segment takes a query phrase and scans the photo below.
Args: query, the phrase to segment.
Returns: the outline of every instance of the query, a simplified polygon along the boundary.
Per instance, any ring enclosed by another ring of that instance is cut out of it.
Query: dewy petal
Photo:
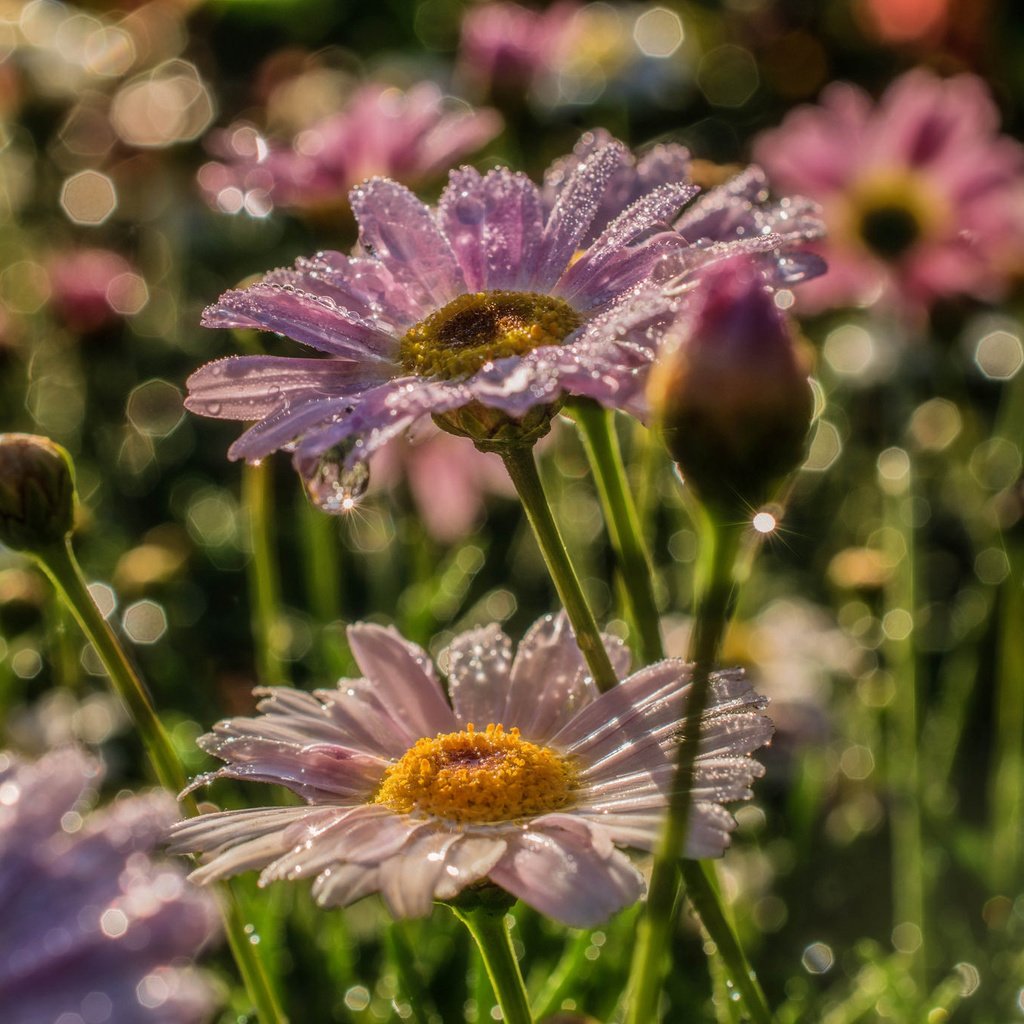
[[[602,272],[609,262],[624,255],[623,250],[652,229],[659,226],[667,227],[672,216],[699,191],[698,187],[688,183],[676,183],[661,186],[639,199],[622,212],[585,251],[562,276],[554,291],[572,303],[575,296],[588,294],[593,287],[592,280]]]
[[[501,724],[512,659],[511,641],[496,623],[458,635],[448,647],[449,689],[456,719],[461,729],[471,723],[480,730],[490,723]]]
[[[359,396],[352,395],[334,398],[313,398],[284,405],[273,411],[244,433],[228,449],[228,458],[255,461],[299,439],[307,442],[312,436],[321,434],[335,425],[339,419],[354,409]]]
[[[339,358],[310,359],[263,356],[234,356],[206,364],[190,376],[187,382],[189,393],[184,407],[210,417],[243,420],[257,420],[269,416],[283,406],[332,398],[343,398],[362,392],[386,378],[378,364]]]
[[[202,326],[215,328],[232,327],[250,328],[284,334],[302,343],[329,354],[364,361],[388,361],[395,350],[395,339],[372,320],[338,304],[328,295],[302,291],[287,285],[263,281],[246,289],[227,292],[203,312]]]
[[[485,878],[505,854],[508,844],[506,840],[497,836],[482,836],[463,835],[458,843],[447,850],[445,857],[445,869],[435,885],[435,898],[439,900],[452,898],[465,888]]]
[[[626,856],[615,850],[604,856],[596,850],[592,840],[558,828],[532,830],[515,835],[510,841],[508,853],[490,873],[490,879],[542,913],[568,925],[579,928],[593,927],[606,921],[611,915],[636,901],[644,890],[643,880]]]
[[[415,291],[424,310],[441,307],[466,290],[465,281],[448,241],[440,231],[428,207],[407,189],[387,179],[375,178],[355,188],[351,194],[351,205],[360,229],[360,243],[365,252],[381,262],[396,279]]]
[[[429,656],[421,648],[403,639],[394,628],[365,623],[349,626],[347,633],[353,656],[366,677],[378,687],[382,703],[413,741],[421,738],[452,731],[456,728],[455,716],[444,697],[441,686]]]
[[[459,833],[429,830],[416,836],[400,851],[381,863],[378,874],[380,891],[392,915],[399,918],[411,918],[427,916],[432,910],[436,889],[444,874],[448,852],[463,838]]]
[[[518,727],[526,737],[536,742],[545,742],[565,719],[595,697],[597,692],[586,674],[585,662],[577,644],[566,614],[562,612],[541,618],[533,625],[521,642],[512,665],[504,711],[501,720],[508,725]]]
[[[532,290],[547,292],[562,275],[582,242],[593,221],[605,189],[621,160],[625,148],[620,143],[614,142],[600,148],[580,164],[558,196],[545,227],[538,259],[538,267],[530,286]]]
[[[323,427],[304,436],[296,452],[296,465],[315,459],[326,451],[351,438],[355,438],[347,459],[348,466],[367,459],[387,442],[403,433],[425,416],[442,413],[466,404],[472,397],[472,390],[460,381],[428,380],[415,377],[400,377],[368,390],[355,397],[345,408],[338,409],[332,406],[331,415],[323,418],[318,425]]]
[[[495,169],[482,176],[472,168],[464,167],[451,173],[450,181],[439,200],[438,219],[462,269],[468,291],[519,289],[529,282],[536,264],[544,225],[539,191],[527,176],[503,168]]]

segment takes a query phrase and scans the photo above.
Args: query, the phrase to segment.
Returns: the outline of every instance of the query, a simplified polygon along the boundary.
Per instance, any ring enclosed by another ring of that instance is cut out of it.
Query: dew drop
[[[312,472],[304,475],[304,485],[309,499],[316,507],[329,514],[342,515],[352,511],[366,492],[369,485],[369,468],[365,462],[358,462],[350,468],[345,469],[345,459],[351,449],[345,445],[339,445],[327,451],[318,459]]]

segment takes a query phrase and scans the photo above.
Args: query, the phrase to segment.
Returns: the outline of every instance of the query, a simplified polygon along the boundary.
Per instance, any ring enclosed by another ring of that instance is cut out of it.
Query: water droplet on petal
[[[367,491],[370,477],[368,464],[359,461],[349,468],[345,468],[345,459],[350,450],[349,446],[338,445],[321,455],[311,474],[304,477],[304,485],[310,501],[317,507],[328,514],[341,515],[352,511]]]

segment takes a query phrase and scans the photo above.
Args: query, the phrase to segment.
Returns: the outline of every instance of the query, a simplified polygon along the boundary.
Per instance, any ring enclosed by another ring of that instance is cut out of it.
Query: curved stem
[[[574,630],[577,643],[586,660],[597,687],[603,692],[615,686],[618,681],[601,638],[599,630],[552,514],[531,449],[523,447],[510,449],[501,453],[503,460],[521,501],[561,600]]]
[[[669,811],[655,855],[645,914],[641,921],[632,966],[633,994],[627,1018],[628,1024],[647,1024],[658,1019],[657,1012],[678,890],[678,864],[685,847],[692,804],[692,788],[699,745],[701,721],[708,704],[710,677],[732,608],[734,565],[742,533],[737,527],[725,525],[710,517],[705,517],[704,567],[690,652],[694,667],[680,744],[677,750],[676,771]],[[771,1020],[770,1016],[760,1016],[756,1002],[747,1009],[758,1023]]]
[[[127,708],[141,737],[155,776],[160,785],[174,793],[179,793],[186,785],[186,775],[171,742],[156,713],[142,683],[108,622],[96,606],[68,541],[65,545],[52,548],[37,556],[41,565],[104,665],[113,687]]]
[[[641,664],[647,665],[663,657],[659,626],[660,620],[652,584],[652,568],[642,537],[638,513],[631,495],[611,412],[591,401],[579,400],[572,404],[572,413],[580,429],[580,434],[595,480],[613,550],[623,579],[627,605],[626,611]]]
[[[505,1024],[533,1024],[533,1017],[529,1008],[524,981],[512,945],[504,913],[495,913],[486,909],[466,911],[452,907],[452,912],[464,923],[478,946]]]
[[[154,774],[161,786],[177,794],[187,785],[185,771],[140,679],[110,625],[95,605],[68,539],[65,544],[39,552],[34,556],[51,581],[103,663],[113,688],[126,706],[140,734]],[[286,1024],[287,1020],[280,1007],[269,978],[245,931],[245,921],[236,899],[228,886],[224,884],[222,909],[226,936],[244,985],[262,1024]],[[199,813],[194,797],[187,796],[181,801],[189,816]]]
[[[627,482],[611,414],[591,402],[577,402],[573,408],[598,485],[608,529],[626,581],[625,591],[631,620],[637,627],[636,635],[643,662],[647,664],[664,657],[651,578],[651,562],[640,525],[640,518]],[[714,942],[730,979],[743,999],[752,1017],[762,1022],[772,1019],[768,1003],[726,913],[715,880],[715,870],[713,864],[683,860],[682,865],[683,877],[690,899],[708,934]]]

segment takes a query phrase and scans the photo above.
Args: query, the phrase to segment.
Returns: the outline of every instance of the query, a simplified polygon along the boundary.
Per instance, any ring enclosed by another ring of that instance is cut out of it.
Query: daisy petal
[[[455,717],[444,697],[439,680],[429,658],[421,648],[403,639],[393,628],[364,623],[348,627],[348,637],[353,655],[362,671],[377,687],[383,705],[387,707],[396,722],[414,741],[421,737],[452,731],[456,726]]]
[[[462,729],[470,723],[482,729],[488,724],[501,722],[512,660],[511,641],[496,624],[458,635],[448,648],[449,668],[449,686],[456,719]]]
[[[466,289],[465,282],[449,243],[437,226],[429,208],[405,187],[383,178],[375,178],[353,189],[350,198],[353,212],[359,224],[361,246],[366,253],[383,264],[395,278],[412,289],[424,311],[444,305]]]
[[[439,200],[438,218],[463,271],[468,291],[515,289],[529,281],[535,268],[544,226],[539,190],[525,175],[502,168],[490,171],[484,177],[468,166],[451,173],[450,182]]]
[[[593,927],[606,921],[611,915],[636,901],[642,893],[644,886],[642,878],[626,857],[616,850],[604,857],[596,850],[592,840],[557,828],[541,831],[528,830],[510,840],[508,853],[489,874],[493,881],[538,911],[570,926],[580,928]]]

